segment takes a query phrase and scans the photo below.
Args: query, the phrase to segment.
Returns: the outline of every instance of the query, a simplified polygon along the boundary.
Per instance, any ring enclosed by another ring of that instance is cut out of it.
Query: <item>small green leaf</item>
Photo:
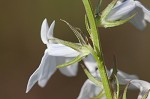
[[[132,19],[135,15],[135,14],[123,20],[115,21],[107,21],[103,22],[105,28],[109,27],[113,27],[121,25],[127,22]]]
[[[74,43],[66,41],[56,38],[50,38],[52,39],[48,39],[54,42],[62,44],[72,48],[73,49],[80,52],[82,47],[82,46],[76,43]]]
[[[57,68],[61,68],[69,66],[82,60],[83,56],[79,55],[70,61],[63,64],[57,66]]]
[[[85,40],[84,39],[81,34],[80,32],[79,34],[79,32],[76,28],[72,26],[67,22],[66,21],[61,19],[61,21],[65,22],[75,34],[79,41],[82,45],[86,44]]]
[[[98,86],[102,86],[102,83],[94,77],[93,76],[83,65],[82,67],[85,73],[89,79],[90,80],[95,84]]]
[[[128,86],[130,85],[130,81],[126,86],[123,93],[123,98],[121,99],[127,99],[126,95],[127,93]]]
[[[146,99],[150,92],[150,88],[143,96],[142,99]]]

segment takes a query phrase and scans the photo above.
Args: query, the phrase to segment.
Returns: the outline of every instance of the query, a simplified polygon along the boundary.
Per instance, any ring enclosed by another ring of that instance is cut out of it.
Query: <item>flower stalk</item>
[[[109,82],[105,68],[104,62],[103,60],[101,47],[100,38],[97,28],[94,15],[92,9],[91,5],[89,0],[82,0],[85,8],[86,12],[90,27],[90,33],[91,31],[90,35],[93,43],[94,49],[94,50],[93,52],[91,48],[91,53],[95,59],[97,63],[99,72],[100,72],[101,77],[103,85],[107,99],[112,99],[112,96],[110,87]]]

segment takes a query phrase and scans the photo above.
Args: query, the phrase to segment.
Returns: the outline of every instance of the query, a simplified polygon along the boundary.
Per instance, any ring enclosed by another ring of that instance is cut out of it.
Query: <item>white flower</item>
[[[86,80],[82,87],[79,95],[77,99],[91,99],[91,98],[96,96],[101,92],[104,90],[103,87],[103,85],[99,86],[96,85],[88,79],[89,80]],[[124,85],[128,84],[129,81],[134,79],[138,79],[138,77],[134,75],[130,75],[119,70],[117,73],[117,77],[119,82],[119,84]],[[107,72],[108,74],[108,76],[110,76],[112,72],[112,68],[109,73],[109,71]],[[101,99],[106,99],[106,97],[104,94]],[[128,88],[134,89],[135,89],[135,88],[131,86],[131,87]]]
[[[111,11],[107,17],[107,19],[105,20],[109,21],[113,21],[123,19],[125,19],[135,14],[136,14],[130,21],[135,27],[141,30],[144,29],[145,25],[146,27],[146,21],[150,22],[150,11],[143,6],[139,1],[133,0],[119,0],[112,10]]]
[[[76,51],[71,48],[61,44],[56,44],[48,40],[51,38],[53,38],[53,31],[55,23],[55,21],[54,20],[50,27],[49,27],[46,18],[42,23],[41,30],[41,38],[43,42],[43,43],[47,45],[47,49],[46,49],[43,57],[39,66],[34,73],[30,76],[27,86],[26,92],[28,92],[33,86],[37,81],[38,83],[38,85],[42,87],[44,87],[45,86],[47,82],[54,73],[56,70],[56,66],[62,64],[71,60],[75,57],[79,55],[79,52]],[[71,66],[70,66],[63,68],[59,68],[60,72],[67,76],[75,76],[77,74],[78,64],[79,63],[76,63]]]
[[[83,85],[81,89],[80,93],[77,99],[91,99],[91,98],[96,96],[101,92],[103,91],[103,86],[101,85],[100,87],[95,85],[95,84],[88,79],[87,79]],[[106,98],[105,94],[101,99],[106,99]]]
[[[94,77],[98,77],[99,74],[97,72],[97,64],[93,56],[91,54],[89,55],[85,58],[83,60],[85,65],[89,71]]]
[[[145,95],[150,89],[150,83],[142,80],[132,80],[131,83],[133,85],[140,90],[140,92],[137,99],[142,99],[143,95]],[[147,98],[145,99],[150,99],[150,93],[149,93]]]

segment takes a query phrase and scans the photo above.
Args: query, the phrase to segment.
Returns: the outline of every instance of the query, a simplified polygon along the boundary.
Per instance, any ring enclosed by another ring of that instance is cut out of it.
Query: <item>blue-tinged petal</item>
[[[139,78],[135,75],[131,75],[124,72],[120,70],[119,69],[117,73],[117,77],[118,79],[120,84],[124,85],[128,83],[129,81],[134,79],[138,79]]]
[[[41,69],[40,77],[38,81],[39,86],[44,87],[50,78],[54,73],[56,70],[56,57],[52,56],[49,55],[47,51],[48,50],[46,50],[41,62],[40,66],[44,68]]]
[[[53,37],[53,32],[55,24],[55,21],[53,21],[49,28],[48,32],[47,33],[47,38],[49,39]]]
[[[144,14],[144,19],[149,22],[150,22],[150,11],[143,6],[139,1],[135,1],[137,7],[141,8]]]
[[[38,80],[40,75],[40,71],[41,67],[37,68],[37,69],[30,77],[28,81],[27,88],[26,87],[26,92],[27,94]]]
[[[59,68],[60,72],[66,76],[71,76],[69,77],[74,76],[78,75],[77,74],[78,68],[78,63],[74,63],[76,64],[71,64],[73,65],[69,66],[63,68]],[[56,57],[57,64],[55,65],[65,64],[63,63],[68,62],[74,58],[59,57]]]
[[[91,54],[89,55],[85,58],[83,60],[90,73],[95,77],[97,77],[98,74],[96,70],[97,70],[97,64],[93,56]]]
[[[107,17],[108,22],[109,21],[113,21],[118,20],[124,17],[125,18],[127,18],[131,15],[127,15],[137,6],[135,6],[135,2],[132,0],[126,0],[125,2],[121,3],[120,3],[113,8]]]
[[[49,65],[45,62],[47,61],[49,60],[47,60],[49,56],[47,52],[45,50],[44,56],[42,58],[41,62],[39,66],[34,73],[30,76],[27,86],[26,92],[27,92],[33,87],[36,82],[40,80],[40,78],[43,78],[44,77],[43,73],[43,69],[44,70],[46,65]],[[43,85],[41,84],[40,84],[41,86]]]
[[[101,91],[104,89],[97,86],[92,82],[88,79],[88,81],[87,79],[81,89],[80,93],[77,99],[91,99],[93,97],[97,96],[100,92]]]
[[[47,34],[49,27],[47,22],[47,18],[46,20],[45,18],[41,26],[41,38],[44,44],[47,44],[48,42]]]
[[[142,30],[146,27],[146,23],[144,19],[144,14],[141,10],[143,9],[137,8],[138,10],[138,14],[136,14],[136,16],[131,19],[130,22],[137,28],[141,30]]]
[[[59,68],[60,72],[66,76],[73,77],[71,76],[76,76],[77,75],[78,67],[78,63],[74,63],[76,64],[71,64],[73,65],[69,66],[63,68]],[[60,56],[59,61],[63,59],[65,59],[65,62],[68,62],[74,58],[65,58],[61,57]],[[57,59],[57,61],[58,61],[58,60]],[[59,65],[59,64],[58,63],[58,65]]]
[[[145,20],[149,22],[150,24],[150,10],[149,12],[146,8],[146,10],[144,10],[145,16],[144,15]]]
[[[150,83],[142,80],[132,80],[131,83],[133,85],[139,89],[140,91],[139,96],[138,94],[138,99],[142,99],[143,95],[147,93],[145,92],[149,92],[147,91],[150,90]],[[150,99],[150,92],[148,96],[146,99]]]
[[[79,52],[78,52],[71,48],[61,44],[49,44],[48,47],[48,51],[49,55],[53,56],[57,56],[70,57],[75,57],[79,55]]]
[[[120,0],[116,5],[111,11],[107,17],[107,21],[113,21],[118,20],[125,19],[135,14],[136,14],[131,20],[130,22],[137,28],[141,30],[143,30],[146,26],[146,21],[150,22],[150,11],[143,6],[139,1],[130,0],[126,0],[122,1]]]

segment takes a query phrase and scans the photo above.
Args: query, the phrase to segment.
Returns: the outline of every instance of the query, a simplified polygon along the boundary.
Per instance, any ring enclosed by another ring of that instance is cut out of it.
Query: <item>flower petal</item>
[[[30,77],[28,81],[27,88],[26,87],[26,92],[27,94],[38,80],[40,75],[40,71],[41,67],[37,68],[37,69]]]
[[[86,80],[82,87],[79,95],[77,99],[91,99],[93,97],[97,96],[100,92],[101,91],[104,89],[97,86],[92,82],[88,79],[89,80]]]
[[[49,27],[47,22],[47,18],[46,20],[45,18],[41,26],[41,38],[44,44],[47,44],[48,42],[47,34]]]
[[[129,17],[131,15],[127,15],[136,7],[134,1],[132,0],[126,0],[126,1],[119,4],[112,9],[107,18],[108,21],[113,21],[121,19],[124,17],[124,19]]]
[[[48,51],[49,55],[56,56],[70,57],[75,57],[79,55],[79,52],[78,52],[71,48],[61,44],[49,44],[48,47]]]
[[[145,16],[144,17],[146,20],[147,21],[150,23],[150,10],[149,12],[146,8],[146,10],[144,10]]]
[[[53,37],[53,32],[55,24],[55,22],[54,20],[51,24],[49,29],[47,33],[47,37],[48,39]]]
[[[97,64],[93,56],[91,54],[89,55],[85,58],[83,60],[86,66],[90,72],[94,77],[96,77],[98,73],[96,72],[97,68]]]
[[[146,21],[150,22],[150,11],[145,8],[139,1],[129,0],[125,0],[127,1],[118,1],[118,3],[116,5],[109,14],[107,18],[108,21],[114,21],[122,19],[125,19],[135,14],[136,14],[135,17],[132,18],[130,22],[137,28],[141,30],[143,30],[146,26]]]
[[[136,6],[142,9],[144,13],[144,19],[148,21],[149,23],[150,21],[150,11],[143,6],[139,1],[134,1],[136,2]]]
[[[40,66],[43,67],[41,71],[39,80],[38,81],[39,86],[44,87],[50,78],[56,70],[56,57],[52,56],[49,55],[47,51],[48,50],[46,50],[41,62]]]
[[[143,95],[147,92],[148,92],[148,91],[150,88],[150,83],[142,80],[132,80],[131,83],[133,85],[139,89],[140,91],[138,98],[138,99],[142,99]],[[148,99],[150,99],[150,92],[147,98]]]
[[[135,17],[132,18],[130,22],[137,28],[141,30],[142,30],[146,27],[146,23],[144,18],[145,16],[145,12],[143,12],[147,9],[140,3],[141,2],[135,1],[136,7],[135,9],[137,14],[136,13]]]
[[[48,64],[47,63],[48,60],[47,60],[49,56],[46,50],[45,53],[38,68],[36,70],[30,77],[28,82],[26,92],[28,92],[34,85],[37,81],[40,81],[38,80],[44,77],[43,72],[43,71]],[[40,84],[40,86],[43,86],[45,84]]]
[[[141,30],[142,30],[146,27],[146,23],[144,19],[144,14],[141,10],[140,12],[141,9],[138,9],[138,14],[134,16],[136,17],[133,17],[130,21],[135,27]]]
[[[71,77],[72,76],[76,76],[77,75],[78,67],[78,63],[74,63],[76,64],[71,64],[73,65],[69,66],[63,68],[59,68],[60,72],[65,75]],[[65,58],[65,61],[68,62],[74,58]],[[62,57],[61,58],[62,60]]]
[[[120,70],[118,70],[117,75],[118,79],[120,84],[125,85],[131,80],[136,79],[137,79],[139,78],[135,75],[131,75],[124,72]]]

